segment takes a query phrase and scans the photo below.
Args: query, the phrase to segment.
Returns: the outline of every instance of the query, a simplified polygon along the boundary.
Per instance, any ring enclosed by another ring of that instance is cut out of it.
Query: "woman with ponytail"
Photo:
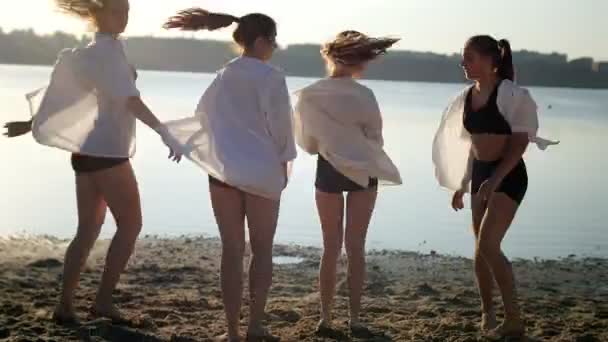
[[[67,49],[61,52],[55,66],[48,86],[28,95],[33,117],[32,121],[8,123],[6,136],[13,137],[32,132],[35,140],[41,144],[65,150],[71,153],[71,163],[75,172],[78,215],[78,227],[76,235],[66,251],[60,302],[54,313],[54,319],[61,323],[73,323],[78,321],[73,301],[80,274],[90,252],[100,232],[108,207],[116,222],[117,231],[110,245],[99,289],[90,313],[123,322],[124,318],[112,303],[112,293],[131,255],[142,224],[140,197],[137,183],[130,161],[135,151],[135,123],[137,119],[158,132],[165,144],[171,148],[171,157],[177,161],[180,157],[179,145],[169,134],[166,128],[143,102],[135,84],[136,70],[129,64],[119,37],[128,25],[129,0],[54,0],[58,8],[90,23],[95,32],[92,42],[84,48]]]
[[[276,25],[273,19],[263,14],[250,14],[240,17],[210,12],[196,8],[180,12],[165,24],[165,28],[179,28],[185,30],[215,30],[237,24],[232,37],[243,53],[224,66],[202,96],[194,117],[167,123],[168,128],[185,147],[185,156],[208,173],[211,200],[222,242],[221,271],[221,285],[228,330],[219,340],[239,341],[239,325],[242,293],[243,261],[245,246],[245,219],[248,225],[252,259],[249,268],[250,313],[247,340],[277,341],[277,337],[273,336],[263,324],[268,293],[272,282],[273,265],[272,260],[273,241],[277,225],[281,194],[288,181],[288,165],[296,156],[292,127],[292,111],[284,74],[268,63],[276,47]]]
[[[462,63],[466,78],[474,83],[453,100],[446,110],[434,140],[433,155],[436,176],[441,186],[453,191],[452,206],[454,210],[464,209],[463,197],[466,192],[471,192],[472,219],[475,238],[475,271],[482,304],[481,329],[493,335],[506,336],[523,336],[525,330],[517,300],[512,266],[501,250],[501,244],[524,198],[528,184],[526,167],[522,157],[530,142],[534,143],[543,151],[547,146],[557,143],[536,137],[539,126],[536,104],[527,90],[516,84],[510,44],[507,40],[497,40],[489,36],[473,36],[465,45]],[[497,324],[492,297],[494,282],[498,285],[504,305],[505,319],[501,326]]]

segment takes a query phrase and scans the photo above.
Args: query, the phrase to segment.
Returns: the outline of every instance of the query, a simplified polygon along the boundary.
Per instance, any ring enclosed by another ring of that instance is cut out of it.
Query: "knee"
[[[337,262],[338,259],[342,253],[342,241],[336,241],[338,242],[330,243],[324,243],[323,256],[324,259],[328,260],[332,260]]]
[[[480,226],[476,224],[473,224],[471,227],[472,230],[474,234],[476,240],[478,240],[480,235]]]
[[[141,232],[143,225],[141,214],[133,214],[129,215],[122,215],[115,218],[118,231],[118,233],[130,240],[136,240]]]
[[[268,242],[251,242],[251,251],[252,257],[259,260],[261,259],[268,260],[272,260],[273,249],[273,245],[272,241]]]
[[[228,257],[232,259],[238,260],[242,260],[244,255],[245,249],[245,241],[224,241],[222,244],[222,252],[223,256]]]
[[[365,247],[365,239],[361,237],[347,237],[345,245],[346,249],[346,252],[349,258],[356,257],[360,257],[364,255]]]
[[[482,239],[477,241],[477,245],[476,252],[476,256],[480,256],[489,262],[491,262],[498,259],[498,258],[502,258],[502,254],[500,244],[489,240]]]
[[[100,233],[103,224],[103,220],[99,222],[91,221],[93,222],[79,222],[75,239],[83,243],[92,245],[97,239]]]

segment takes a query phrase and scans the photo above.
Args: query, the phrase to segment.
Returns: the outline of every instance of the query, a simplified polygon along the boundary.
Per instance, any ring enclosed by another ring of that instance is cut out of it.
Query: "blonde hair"
[[[340,32],[333,41],[328,42],[322,46],[321,53],[324,57],[336,63],[351,66],[358,65],[375,59],[382,55],[386,54],[388,49],[400,40],[399,38],[379,37],[370,37],[360,32],[352,30]]]
[[[102,9],[110,0],[54,0],[55,4],[59,9],[61,11],[67,14],[70,14],[86,20],[94,20],[93,14],[94,12]]]

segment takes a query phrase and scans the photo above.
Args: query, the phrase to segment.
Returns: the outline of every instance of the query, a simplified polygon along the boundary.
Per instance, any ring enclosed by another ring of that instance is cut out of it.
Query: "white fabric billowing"
[[[381,184],[402,184],[400,172],[383,149],[382,126],[382,119],[379,107],[373,92],[368,88],[351,79],[341,79],[335,78],[321,80],[297,92],[298,99],[294,113],[296,141],[302,149],[311,154],[320,154],[341,173],[354,182],[366,188],[369,184],[369,177],[377,178]]]
[[[91,44],[84,48],[68,49],[61,52],[56,63],[48,86],[27,95],[33,117],[32,132],[35,139],[41,144],[88,156],[109,157],[131,157],[135,151],[135,118],[127,109],[127,98],[140,95],[135,85],[134,73],[125,56],[122,42],[109,35],[97,34]]]
[[[464,127],[463,122],[464,109],[468,92],[472,88],[468,87],[459,94],[448,106],[444,112],[437,132],[434,138],[432,156],[435,169],[435,175],[441,187],[454,191],[463,190],[469,192],[472,168],[471,143],[471,136]],[[499,86],[497,97],[497,105],[499,110],[511,127],[513,133],[528,133],[530,142],[536,144],[539,149],[545,150],[548,146],[558,144],[559,142],[544,139],[537,136],[539,126],[537,110],[537,106],[527,89],[521,87],[509,80],[503,80]]]
[[[194,117],[165,123],[170,132],[184,147],[184,155],[213,177],[246,192],[272,199],[279,199],[287,181],[284,165],[296,158],[296,152],[292,124],[292,109],[284,75],[278,70],[259,60],[246,57],[239,57],[227,64],[217,75],[213,82],[202,96]]]

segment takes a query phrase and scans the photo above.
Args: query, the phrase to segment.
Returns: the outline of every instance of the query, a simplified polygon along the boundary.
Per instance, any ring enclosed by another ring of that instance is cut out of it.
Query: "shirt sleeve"
[[[509,119],[513,133],[527,133],[531,137],[535,137],[539,128],[539,124],[537,110],[537,105],[527,89],[522,88],[515,94],[515,102]]]
[[[311,133],[311,131],[315,131],[310,127],[310,122],[307,120],[310,115],[314,115],[316,110],[312,105],[311,101],[309,100],[304,92],[300,92],[297,97],[294,114],[294,124],[295,136],[297,143],[302,149],[310,154],[317,154],[319,151],[319,145],[317,140]]]
[[[131,97],[139,97],[140,93],[135,84],[134,69],[129,65],[124,56],[114,51],[96,50],[98,51],[92,51],[83,59],[82,72],[95,89],[99,92],[102,97],[108,98],[117,101],[125,100]]]
[[[294,137],[292,115],[293,113],[288,90],[285,78],[282,74],[273,73],[268,78],[265,90],[262,94],[262,108],[265,114],[269,131],[279,151],[279,157],[282,162],[287,162],[295,159],[297,155]]]
[[[371,104],[371,111],[369,117],[368,115],[369,120],[365,123],[364,128],[364,134],[370,139],[376,142],[381,146],[385,145],[384,144],[383,133],[383,122],[379,105],[373,93],[370,90]]]

